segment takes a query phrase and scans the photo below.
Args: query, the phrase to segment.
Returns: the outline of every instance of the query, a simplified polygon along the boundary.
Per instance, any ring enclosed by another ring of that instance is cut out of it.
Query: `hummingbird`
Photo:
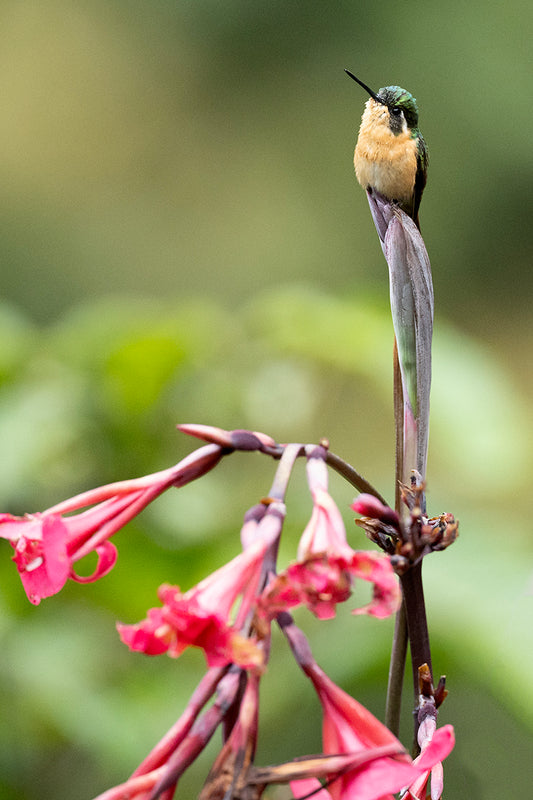
[[[418,211],[427,176],[428,152],[426,144],[418,127],[418,110],[415,98],[407,91],[398,86],[389,86],[382,88],[376,93],[349,71],[344,71],[370,95],[363,114],[354,156],[355,173],[360,185],[367,190],[374,190],[395,203],[412,218],[419,229]]]

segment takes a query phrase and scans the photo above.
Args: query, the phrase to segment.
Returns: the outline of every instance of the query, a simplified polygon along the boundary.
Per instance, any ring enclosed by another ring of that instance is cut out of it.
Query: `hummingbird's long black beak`
[[[376,93],[371,90],[367,85],[360,80],[347,69],[345,69],[346,74],[350,77],[362,87],[375,101],[379,103],[384,104],[382,100],[378,97]]]

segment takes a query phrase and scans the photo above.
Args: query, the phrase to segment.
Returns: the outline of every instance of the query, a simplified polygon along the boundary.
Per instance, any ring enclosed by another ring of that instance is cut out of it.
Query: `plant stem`
[[[328,450],[326,458],[326,463],[349,482],[353,486],[361,492],[373,495],[385,505],[388,505],[387,501],[383,498],[379,492],[359,473],[348,463]]]
[[[402,692],[408,639],[405,606],[403,602],[396,616],[389,670],[385,716],[385,724],[394,735],[398,737],[399,733]]]
[[[415,754],[419,751],[417,738],[418,728],[418,718],[416,713],[419,701],[419,675],[418,668],[427,663],[432,676],[432,668],[430,647],[422,579],[422,559],[416,563],[400,578],[406,615],[413,675],[414,703],[414,739],[413,750]]]
[[[326,459],[326,464],[336,471],[340,475],[349,483],[361,493],[367,493],[373,495],[385,505],[389,504],[372,484],[371,484],[352,466],[338,455],[327,450]],[[262,448],[262,452],[276,459],[280,459],[289,445],[297,449],[297,457],[305,456],[305,446],[301,444],[287,445],[266,445]]]
[[[414,565],[400,578],[402,587],[406,613],[412,664],[415,702],[418,698],[418,668],[426,663],[432,673],[431,655],[422,580],[422,560]]]
[[[271,497],[281,501],[284,501],[289,481],[295,461],[302,451],[302,445],[298,444],[289,444],[283,448],[279,463],[269,495]]]

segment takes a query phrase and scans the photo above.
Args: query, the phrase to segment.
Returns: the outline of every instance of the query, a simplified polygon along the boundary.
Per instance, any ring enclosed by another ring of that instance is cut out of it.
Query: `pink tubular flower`
[[[308,457],[306,468],[308,483],[313,499],[313,509],[311,518],[301,537],[297,553],[298,561],[303,561],[310,556],[320,554],[326,554],[349,559],[354,552],[347,542],[345,527],[342,517],[338,508],[328,492],[328,478],[327,467],[324,460],[326,451],[321,447],[316,447]]]
[[[0,516],[0,534],[4,537],[9,538],[15,550],[13,558],[21,577],[22,583],[29,599],[33,604],[38,604],[42,598],[56,593],[64,586],[71,569],[71,561],[67,552],[67,543],[68,531],[60,516],[46,513],[34,515],[23,520],[6,514]],[[107,560],[111,568],[114,561],[113,554],[106,548]],[[96,572],[100,572],[100,555]]]
[[[388,557],[369,551],[352,551],[350,559],[319,554],[308,558],[303,562],[293,564],[274,578],[265,588],[259,601],[259,609],[264,616],[274,617],[279,612],[304,604],[320,619],[329,619],[335,616],[337,604],[345,601],[351,596],[353,579],[358,577],[373,583],[373,598],[366,606],[354,610],[353,614],[367,614],[380,618],[386,618],[397,610],[401,601],[400,589]]]
[[[199,449],[169,469],[137,479],[118,482],[91,490],[58,504],[44,512],[20,517],[0,513],[0,537],[10,541],[15,551],[14,557],[26,594],[32,603],[37,604],[43,599],[59,592],[69,578],[79,582],[95,581],[109,572],[115,564],[117,553],[115,546],[107,540],[164,491],[172,486],[181,486],[213,468],[221,458],[221,448],[212,444]],[[76,574],[71,565],[94,550],[98,558],[96,569],[91,576],[85,577]],[[71,516],[64,515],[81,509],[87,509]]]
[[[391,794],[410,784],[446,757],[454,746],[453,728],[448,724],[434,733],[433,740],[414,763],[407,754],[378,758],[344,774],[330,782],[327,792],[319,797],[324,800],[393,800]],[[323,753],[328,754],[356,753],[395,743],[401,750],[401,745],[389,730],[366,709],[332,682],[316,664],[305,669],[314,684],[323,708]],[[303,786],[298,780],[290,784],[296,798],[302,797],[311,790],[320,788],[319,782],[308,779]]]
[[[354,551],[347,543],[345,527],[338,508],[328,492],[328,478],[324,448],[318,445],[309,453],[307,463],[307,477],[313,500],[313,509],[311,517],[301,537],[298,549],[298,562],[291,565],[272,580],[265,589],[259,601],[259,609],[264,616],[271,617],[282,611],[304,604],[321,620],[335,617],[337,603],[344,602],[350,597],[354,578],[358,577],[374,583],[374,596],[369,604],[353,613],[365,613],[382,618],[396,612],[400,602],[400,590],[388,558],[369,551]]]
[[[319,555],[308,559],[304,562],[291,564],[288,568],[273,578],[265,588],[258,602],[259,612],[266,617],[273,618],[279,613],[303,604],[320,619],[329,619],[335,616],[337,603],[346,601],[351,596],[351,583],[348,573],[333,559]]]
[[[166,652],[173,657],[178,657],[189,645],[203,648],[209,666],[224,666],[232,662],[246,668],[256,668],[262,665],[262,654],[254,642],[238,633],[252,605],[261,575],[262,562],[269,545],[266,540],[256,540],[242,553],[187,592],[182,594],[177,586],[162,585],[159,592],[163,607],[150,609],[146,620],[134,625],[117,624],[121,640],[132,649],[152,656]],[[244,598],[234,623],[229,620],[234,603],[241,594]]]

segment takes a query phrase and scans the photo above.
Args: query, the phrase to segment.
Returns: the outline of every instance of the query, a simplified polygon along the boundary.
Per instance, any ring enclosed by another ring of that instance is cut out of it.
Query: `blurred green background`
[[[428,498],[432,514],[448,509],[461,519],[461,536],[454,548],[428,560],[424,570],[436,673],[447,673],[450,693],[439,718],[456,725],[457,747],[445,766],[446,797],[484,800],[530,793],[533,707],[529,675],[533,654],[533,543],[531,535],[531,330],[530,207],[532,178],[529,39],[531,3],[459,2],[217,2],[0,1],[0,257],[2,265],[0,376],[1,509],[18,514],[39,510],[87,487],[168,467],[197,445],[174,430],[179,420],[264,430],[281,441],[330,439],[332,449],[350,461],[388,497],[393,496],[393,431],[391,401],[391,330],[386,269],[364,195],[353,176],[352,155],[365,96],[341,71],[347,66],[374,88],[397,82],[415,93],[432,161],[420,219],[433,267],[437,303]],[[110,576],[91,586],[72,585],[35,608],[24,596],[7,543],[1,547],[0,795],[7,800],[88,799],[125,778],[178,716],[205,666],[201,653],[187,653],[177,662],[129,654],[114,632],[115,621],[137,622],[156,601],[156,587],[166,580],[187,588],[237,552],[242,513],[268,491],[274,465],[256,455],[235,455],[198,483],[162,497],[116,538],[120,560]],[[340,684],[382,717],[392,623],[356,618],[343,608],[335,621],[320,624],[300,614],[318,660]],[[264,682],[259,764],[321,749],[317,702],[276,635],[272,664]],[[301,467],[291,487],[282,561],[292,558],[310,506]],[[354,492],[333,476],[332,491],[344,513],[352,546],[366,546],[347,509]],[[176,797],[194,797],[218,747],[218,741],[180,786]],[[409,742],[409,692],[403,733]]]

